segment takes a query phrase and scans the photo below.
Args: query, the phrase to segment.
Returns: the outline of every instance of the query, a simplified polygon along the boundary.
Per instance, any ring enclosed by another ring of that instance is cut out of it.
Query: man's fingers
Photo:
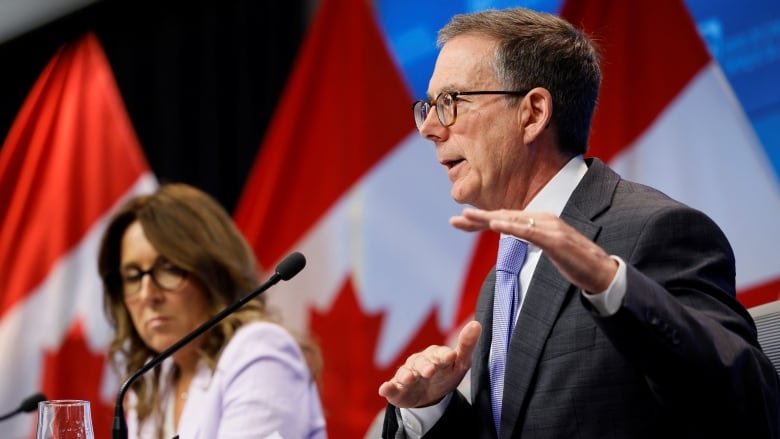
[[[488,230],[490,227],[490,220],[491,218],[489,212],[471,208],[464,208],[461,215],[451,217],[449,221],[452,226],[464,231],[473,231]]]
[[[409,358],[405,365],[409,370],[409,372],[414,374],[416,378],[430,378],[440,369],[449,367],[456,360],[456,352],[451,348],[447,346],[430,346],[421,353]]]
[[[462,216],[452,216],[449,221],[452,226],[458,229],[469,232],[484,230],[489,227],[489,223],[485,222],[475,222],[468,219]]]
[[[402,365],[396,372],[393,381],[403,386],[407,386],[413,383],[419,379],[420,375],[419,369],[408,365]]]
[[[398,368],[392,379],[381,384],[377,392],[389,402],[399,407],[413,407],[422,404],[429,404],[452,390],[462,378],[464,372],[470,367],[471,353],[476,345],[481,333],[481,325],[475,321],[471,321],[460,332],[456,349],[446,346],[430,346],[421,352],[410,355],[404,364]]]
[[[400,392],[396,384],[389,382],[385,382],[380,385],[378,390],[378,394],[386,399],[391,400],[397,396]]]
[[[462,359],[466,358],[470,359],[473,351],[478,341],[481,334],[482,328],[480,323],[476,321],[472,321],[464,326],[459,335],[456,349],[458,357]]]
[[[408,398],[405,388],[397,383],[392,381],[388,381],[381,384],[378,391],[379,396],[384,397],[389,403],[399,407],[412,406],[405,403],[405,398]]]
[[[404,397],[406,391],[408,391],[408,387],[412,385],[418,381],[420,377],[416,371],[411,369],[406,365],[402,365],[396,372],[392,379],[381,384],[378,390],[379,395],[385,397],[391,404],[398,405]]]

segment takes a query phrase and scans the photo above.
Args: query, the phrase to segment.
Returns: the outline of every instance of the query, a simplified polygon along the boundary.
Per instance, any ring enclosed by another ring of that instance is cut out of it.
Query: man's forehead
[[[491,63],[495,41],[481,36],[471,35],[463,35],[454,38],[446,43],[442,48],[436,61],[427,92],[430,98],[442,92],[453,91],[462,91],[476,87],[484,87],[497,85],[497,78]]]

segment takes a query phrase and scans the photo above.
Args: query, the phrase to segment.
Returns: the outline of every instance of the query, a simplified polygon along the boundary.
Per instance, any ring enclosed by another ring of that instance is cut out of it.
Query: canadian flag
[[[330,437],[361,437],[385,403],[377,394],[378,385],[393,373],[402,358],[432,343],[441,343],[448,332],[473,311],[474,300],[461,306],[461,292],[470,272],[470,257],[480,237],[450,229],[447,218],[461,210],[448,196],[450,184],[436,161],[433,147],[416,133],[411,112],[411,96],[387,50],[368,1],[323,0],[311,26],[234,215],[237,223],[250,241],[263,267],[271,268],[287,253],[297,249],[307,256],[307,266],[296,278],[266,293],[271,303],[282,309],[285,323],[298,331],[311,332],[323,350],[324,362],[321,391]],[[489,257],[474,265],[482,268],[468,292],[475,299],[479,283],[495,257]],[[494,253],[497,245],[488,240],[485,246]]]
[[[602,54],[603,85],[593,125],[590,153],[605,160],[625,178],[649,184],[686,203],[707,213],[721,226],[733,246],[736,258],[738,299],[746,306],[750,307],[780,298],[780,267],[775,254],[780,245],[777,220],[780,215],[780,186],[764,150],[718,64],[711,57],[682,1],[663,1],[659,2],[606,0],[569,0],[563,7],[562,16],[583,29],[600,42]]]
[[[62,47],[44,69],[23,105],[0,151],[0,359],[0,412],[11,412],[27,396],[41,390],[49,399],[85,399],[90,401],[96,438],[105,437],[109,431],[118,381],[106,363],[106,352],[111,333],[104,314],[101,282],[96,269],[98,243],[108,215],[114,206],[130,194],[150,190],[156,186],[128,117],[108,62],[96,37],[89,34]],[[36,421],[32,415],[18,415],[0,426],[2,438],[28,438],[34,436]]]
[[[266,293],[271,303],[279,307],[288,326],[312,334],[320,343],[324,358],[322,393],[330,437],[361,437],[385,404],[376,391],[408,355],[430,344],[446,342],[472,315],[480,283],[496,259],[496,234],[467,234],[449,227],[448,218],[462,209],[449,198],[449,181],[435,159],[434,147],[415,132],[410,106],[412,98],[385,45],[368,1],[323,0],[308,34],[236,210],[235,219],[253,245],[263,268],[272,268],[287,252],[302,251],[309,261],[300,275]],[[749,306],[775,299],[780,288],[780,268],[769,250],[780,246],[772,221],[780,215],[779,189],[749,124],[719,70],[706,51],[682,2],[634,2],[596,0],[568,2],[562,15],[596,36],[604,50],[604,88],[594,124],[590,153],[608,160],[624,177],[649,183],[711,215],[724,229],[737,252],[739,298]]]

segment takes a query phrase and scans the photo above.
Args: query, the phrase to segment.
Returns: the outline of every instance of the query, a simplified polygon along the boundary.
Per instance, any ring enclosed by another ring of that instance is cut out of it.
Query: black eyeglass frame
[[[427,99],[422,99],[415,101],[412,105],[413,113],[418,130],[420,129],[430,113],[430,109],[435,107],[438,120],[443,127],[453,126],[457,119],[457,97],[471,95],[504,95],[525,96],[530,90],[507,91],[505,90],[491,90],[489,91],[447,91],[439,93],[433,100]],[[452,121],[448,123],[445,122],[444,117],[442,98],[447,95],[451,100],[452,104]],[[438,108],[441,104],[442,108]]]
[[[180,288],[189,275],[189,271],[178,266],[164,259],[160,259],[147,270],[142,270],[136,267],[139,272],[132,274],[138,284],[137,288],[134,292],[128,293],[126,289],[126,279],[124,274],[119,271],[110,272],[106,278],[111,289],[117,293],[125,300],[132,299],[137,296],[141,289],[141,285],[144,277],[148,274],[156,287],[163,291],[174,291]],[[159,280],[156,272],[160,270],[167,271],[171,274],[175,274],[180,278],[175,286],[169,287],[162,284]]]

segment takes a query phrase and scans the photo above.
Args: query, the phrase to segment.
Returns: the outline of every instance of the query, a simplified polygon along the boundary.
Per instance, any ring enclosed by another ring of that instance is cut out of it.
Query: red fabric
[[[774,278],[763,283],[739,290],[738,293],[738,299],[745,307],[749,308],[770,302],[780,300],[780,278]]]
[[[80,241],[89,227],[114,204],[148,166],[125,109],[108,62],[96,37],[90,34],[61,49],[48,64],[25,101],[0,151],[0,228],[0,266],[4,272],[0,280],[0,319],[42,281],[57,260],[62,257]]]
[[[0,309],[0,321],[6,317],[38,288],[57,263],[62,261],[84,239],[87,232],[130,188],[148,168],[102,48],[95,35],[89,34],[58,50],[40,76],[23,105],[0,152]],[[49,399],[84,399],[90,401],[96,437],[106,437],[111,427],[113,404],[101,400],[105,366],[105,347],[97,347],[88,341],[82,319],[103,317],[66,315],[74,308],[57,304],[69,304],[86,295],[97,304],[103,303],[101,290],[85,291],[81,276],[72,284],[68,281],[50,287],[68,295],[40,312],[23,318],[37,320],[44,316],[54,316],[54,320],[68,322],[64,334],[49,334],[44,338],[57,340],[57,346],[41,346],[40,364],[20,363],[13,373],[17,378],[41,370],[37,380],[40,389]],[[67,273],[73,279],[83,274],[95,276],[90,286],[99,286],[95,254],[71,266],[79,273]],[[1,344],[4,355],[13,355],[16,344],[42,343],[40,334],[17,334],[18,339]],[[28,395],[2,395],[5,402],[19,401]]]
[[[710,60],[706,47],[697,33],[689,13],[682,1],[569,0],[564,5],[560,15],[591,36],[599,46],[602,57],[602,87],[592,127],[589,153],[607,162],[623,149],[628,147],[647,129],[674,98],[687,86],[690,81]]]
[[[368,2],[361,0],[324,0],[321,5],[304,43],[236,209],[235,220],[253,245],[262,266],[268,267],[278,262],[331,205],[414,128],[410,112],[411,99],[387,51]]]
[[[292,250],[297,243],[351,187],[414,129],[410,108],[411,97],[388,53],[369,3],[363,0],[324,0],[307,35],[236,209],[235,220],[253,247],[262,267],[271,267]],[[327,418],[329,437],[361,437],[383,404],[376,391],[387,370],[377,369],[371,360],[376,344],[376,324],[378,317],[367,316],[355,302],[351,279],[345,279],[345,285],[329,313],[309,316],[310,326],[321,346],[325,363],[321,395]],[[440,341],[444,336],[432,337]]]

